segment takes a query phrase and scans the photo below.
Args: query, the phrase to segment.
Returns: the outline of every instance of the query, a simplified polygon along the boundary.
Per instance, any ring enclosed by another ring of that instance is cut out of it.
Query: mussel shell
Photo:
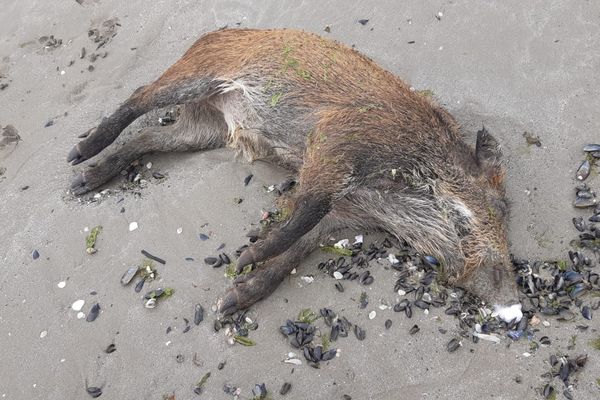
[[[138,293],[142,290],[143,287],[145,282],[145,278],[142,278],[136,285],[134,289],[135,292]]]
[[[290,391],[292,386],[291,383],[287,382],[285,382],[282,386],[279,392],[279,394],[283,396],[285,395]]]
[[[586,152],[595,152],[600,151],[600,144],[588,144],[583,147],[583,151]]]
[[[123,275],[121,279],[121,284],[124,286],[128,285],[138,272],[139,271],[139,267],[135,266],[128,269]]]
[[[227,264],[225,265],[231,264],[231,261],[229,257],[225,253],[221,253],[220,255],[219,253],[219,257],[223,264]]]
[[[195,325],[199,325],[203,320],[204,316],[204,311],[203,307],[199,304],[196,304],[195,307],[194,321]]]
[[[584,306],[581,311],[582,315],[585,319],[590,320],[592,319],[592,312],[589,306]]]
[[[360,341],[364,340],[366,337],[366,331],[361,328],[357,325],[354,326],[354,331],[356,338]]]
[[[97,398],[101,396],[102,394],[102,389],[98,387],[93,387],[86,387],[86,390],[88,394],[89,395],[93,398]]]
[[[447,343],[446,348],[448,352],[453,352],[457,350],[460,346],[460,342],[457,338],[453,338]]]
[[[596,198],[588,199],[581,197],[577,197],[573,203],[573,206],[577,208],[583,208],[592,207],[596,205],[597,204],[597,200]]]
[[[574,227],[578,230],[578,231],[583,232],[585,231],[586,225],[582,217],[576,217],[572,219]]]
[[[91,308],[86,317],[86,321],[88,322],[92,322],[95,321],[98,316],[100,311],[100,307],[98,303],[95,303]]]

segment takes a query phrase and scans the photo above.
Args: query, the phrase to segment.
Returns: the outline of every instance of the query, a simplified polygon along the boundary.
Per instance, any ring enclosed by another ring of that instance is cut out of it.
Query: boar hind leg
[[[298,240],[287,250],[278,256],[270,259],[249,274],[241,275],[234,281],[234,285],[218,300],[219,312],[227,315],[249,307],[258,301],[270,295],[293,269],[297,267],[302,260],[318,247],[320,241],[327,238],[327,235],[344,227],[344,222],[327,215],[313,229]]]
[[[80,195],[96,188],[105,183],[125,169],[135,160],[150,152],[198,151],[221,147],[226,143],[227,127],[221,112],[205,103],[198,104],[192,103],[184,106],[178,120],[175,124],[167,126],[153,126],[144,128],[122,146],[111,152],[107,149],[108,153],[92,165],[88,166],[72,180],[71,189],[75,195]]]
[[[264,261],[268,259],[279,255],[288,249],[299,239],[305,234],[315,227],[324,216],[330,211],[331,203],[330,197],[326,194],[304,193],[299,193],[294,203],[294,208],[290,218],[280,227],[268,233],[265,239],[256,243],[241,254],[238,260],[237,271],[241,272],[246,265]]]
[[[67,161],[75,165],[80,163],[96,155],[113,142],[125,128],[142,115],[154,109],[191,102],[196,102],[214,93],[220,82],[206,78],[201,77],[194,80],[175,82],[168,82],[165,78],[161,78],[152,84],[138,88],[113,114],[102,120],[99,126],[88,131],[88,136],[72,148],[67,157]]]

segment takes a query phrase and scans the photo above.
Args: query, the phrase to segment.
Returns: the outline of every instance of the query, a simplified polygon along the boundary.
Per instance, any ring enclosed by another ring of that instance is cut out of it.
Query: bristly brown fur
[[[123,166],[146,152],[203,150],[228,145],[236,148],[250,160],[261,159],[280,164],[298,173],[299,185],[289,204],[294,204],[289,220],[253,246],[239,258],[240,267],[252,262],[265,262],[270,266],[235,287],[228,298],[240,308],[272,292],[291,265],[295,265],[318,244],[319,240],[336,229],[347,227],[385,231],[412,244],[417,250],[440,258],[453,281],[496,300],[505,301],[515,293],[513,280],[497,283],[498,270],[510,275],[506,231],[507,215],[500,148],[497,141],[484,128],[478,132],[476,149],[465,144],[458,124],[449,113],[426,97],[412,91],[403,81],[353,49],[310,33],[294,30],[226,29],[204,35],[156,81],[139,89],[69,154],[68,160],[78,163],[97,155],[116,138],[124,127],[149,110],[176,104],[183,105],[180,119],[170,127],[144,130],[123,147],[104,157],[95,168],[88,167],[73,183],[73,192],[80,194],[99,186],[118,173]]]

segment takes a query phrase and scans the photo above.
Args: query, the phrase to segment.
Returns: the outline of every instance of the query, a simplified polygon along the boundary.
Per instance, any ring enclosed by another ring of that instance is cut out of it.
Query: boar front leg
[[[176,152],[205,150],[224,146],[226,140],[227,128],[221,112],[205,103],[185,105],[178,120],[175,124],[167,126],[155,126],[144,128],[121,147],[106,155],[102,154],[99,161],[87,167],[72,180],[71,189],[75,195],[81,195],[102,185],[118,174],[135,160],[150,152]]]

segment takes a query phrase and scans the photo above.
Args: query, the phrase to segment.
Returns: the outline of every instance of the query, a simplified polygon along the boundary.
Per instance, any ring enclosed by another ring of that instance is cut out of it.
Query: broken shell
[[[410,328],[409,334],[413,335],[416,334],[420,330],[419,326],[415,324],[411,329]]]
[[[152,309],[156,307],[156,298],[151,298],[147,300],[144,305],[146,307],[144,308]]]
[[[81,311],[85,303],[85,301],[83,300],[78,300],[74,302],[71,307],[73,311]]]

